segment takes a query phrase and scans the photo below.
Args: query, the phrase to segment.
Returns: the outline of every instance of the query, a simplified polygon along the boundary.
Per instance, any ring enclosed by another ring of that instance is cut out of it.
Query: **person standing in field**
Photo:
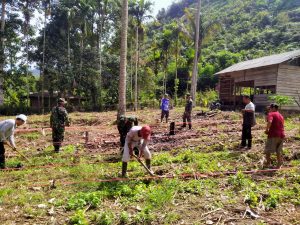
[[[127,173],[127,169],[128,163],[133,155],[134,153],[134,149],[137,148],[139,149],[139,158],[144,157],[146,161],[146,165],[150,171],[151,167],[151,154],[147,145],[148,145],[151,135],[151,128],[147,125],[142,127],[140,126],[135,126],[131,128],[126,137],[123,154],[122,159],[122,177],[126,177]]]
[[[57,154],[59,151],[61,146],[64,139],[65,127],[70,125],[70,121],[69,120],[67,111],[65,107],[66,102],[64,98],[60,98],[59,97],[57,106],[54,107],[51,112],[50,121],[50,125],[52,129],[52,135],[54,150]]]
[[[122,150],[124,146],[127,134],[133,126],[133,125],[136,126],[138,125],[138,121],[137,117],[133,116],[129,116],[121,115],[117,122],[117,127],[119,132],[120,138],[120,146]]]
[[[271,165],[271,155],[272,153],[276,153],[277,157],[277,168],[281,167],[283,163],[283,158],[282,154],[284,138],[285,138],[284,125],[284,117],[278,112],[278,108],[279,108],[277,104],[271,104],[269,108],[269,112],[267,118],[267,124],[265,132],[268,136],[265,148],[265,152],[266,158],[265,167],[270,167]]]
[[[242,111],[243,116],[242,133],[242,137],[241,148],[245,148],[246,147],[249,149],[253,148],[252,147],[252,126],[256,125],[255,124],[255,106],[251,101],[250,96],[245,95],[244,97],[243,95],[243,100],[244,104],[246,104],[245,108]]]
[[[14,132],[17,127],[21,126],[26,123],[27,119],[27,116],[21,114],[17,116],[16,115],[16,119],[11,119],[5,120],[0,122],[0,169],[4,169],[5,167],[5,146],[3,145],[7,144],[6,141],[8,140],[9,143],[13,150],[16,150],[16,147],[14,139]]]
[[[185,110],[183,116],[183,123],[182,127],[186,127],[187,121],[188,123],[189,129],[193,128],[192,127],[191,116],[193,106],[193,102],[192,98],[190,94],[187,94],[186,97],[186,101]]]
[[[162,123],[165,116],[166,119],[166,123],[168,123],[169,113],[169,107],[170,101],[168,97],[168,94],[165,94],[161,101],[161,121]]]

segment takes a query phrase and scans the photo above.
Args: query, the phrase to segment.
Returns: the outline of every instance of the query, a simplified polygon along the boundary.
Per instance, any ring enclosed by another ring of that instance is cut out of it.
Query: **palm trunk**
[[[119,94],[118,115],[118,119],[121,115],[125,115],[126,109],[126,76],[127,56],[127,41],[128,21],[128,0],[123,0],[122,3],[122,16],[121,37],[120,66],[119,88]]]
[[[29,1],[27,0],[26,3],[26,11],[28,14],[26,18],[25,25],[25,33],[26,49],[26,76],[28,80],[27,83],[27,106],[30,107],[30,94],[29,77],[28,69],[29,65],[29,46],[28,35],[29,23],[30,21],[28,9],[29,7]]]
[[[44,93],[45,89],[44,91],[45,83],[45,56],[46,40],[46,28],[47,12],[47,6],[45,6],[44,23],[43,40],[43,48],[42,65],[42,72],[41,76],[42,82],[42,95],[41,99],[42,109],[42,114],[44,114]]]
[[[179,40],[179,35],[177,36],[176,45],[175,61],[176,72],[175,70],[175,78],[174,93],[175,107],[177,104],[177,95],[179,82],[178,79],[178,50],[179,42],[178,44]]]
[[[132,107],[133,99],[133,59],[132,52],[133,46],[133,42],[131,42],[130,61],[130,99],[131,105]]]
[[[138,80],[137,82],[138,78],[138,63],[139,59],[138,61],[139,55],[139,30],[137,25],[136,30],[136,57],[135,61],[136,59],[135,68],[135,95],[134,110],[137,111],[138,109]]]
[[[4,52],[4,39],[5,23],[6,5],[6,0],[2,0],[2,4],[1,19],[0,36],[0,105],[2,105],[4,100],[3,91],[4,72],[5,57]]]
[[[197,86],[198,68],[198,60],[199,42],[200,23],[200,14],[201,4],[201,0],[199,0],[198,3],[197,9],[197,13],[195,19],[196,28],[195,37],[195,52],[193,68],[192,78],[191,89],[191,95],[193,100],[194,100],[193,104],[195,105]]]
[[[100,109],[102,109],[102,37],[104,22],[104,11],[102,14],[102,20],[100,21],[99,28],[99,97]]]

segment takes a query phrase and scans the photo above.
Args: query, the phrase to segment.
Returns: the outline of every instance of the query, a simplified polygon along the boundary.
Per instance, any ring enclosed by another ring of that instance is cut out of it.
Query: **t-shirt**
[[[246,105],[245,110],[251,110],[254,112],[249,112],[245,111],[243,117],[243,125],[248,126],[253,126],[255,123],[254,110],[255,112],[255,106],[251,101],[250,103]]]
[[[161,109],[164,111],[169,111],[169,99],[167,98],[163,98],[161,101]]]
[[[138,132],[143,128],[140,126],[133,126],[127,134],[126,139],[127,145],[128,143],[137,142],[141,142],[139,141],[143,140],[143,143],[141,149],[142,151],[145,148],[148,143],[148,140],[143,139],[143,137],[138,136]]]
[[[276,137],[283,138],[285,137],[284,128],[284,119],[282,115],[277,111],[278,112],[270,112],[267,117],[268,122],[271,122],[271,128],[270,126],[268,137],[271,138]]]
[[[15,120],[11,119],[9,119],[0,122],[0,141],[3,142],[7,140],[8,140],[10,144],[14,147],[15,147],[14,135],[14,131],[16,127]]]
[[[255,106],[251,101],[250,103],[246,105],[245,110],[250,110],[255,111]]]
[[[193,101],[194,100],[190,99],[186,102],[185,108],[185,112],[190,113],[192,112],[193,105]]]

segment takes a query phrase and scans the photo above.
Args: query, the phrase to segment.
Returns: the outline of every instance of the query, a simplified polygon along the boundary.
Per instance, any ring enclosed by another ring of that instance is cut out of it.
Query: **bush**
[[[89,223],[85,216],[85,215],[84,211],[80,210],[76,212],[70,219],[69,224],[74,225],[88,225]]]

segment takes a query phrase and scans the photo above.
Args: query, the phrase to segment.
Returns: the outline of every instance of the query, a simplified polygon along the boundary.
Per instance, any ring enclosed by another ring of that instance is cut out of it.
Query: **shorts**
[[[162,110],[161,115],[162,118],[166,117],[167,119],[169,116],[169,111],[167,110]]]
[[[265,150],[265,154],[268,153],[282,153],[283,149],[283,145],[284,139],[282,138],[276,137],[272,137],[274,138],[268,138],[266,143]]]
[[[122,158],[122,162],[129,162],[131,157],[130,157],[128,144],[126,140],[125,144]],[[145,148],[143,150],[143,155],[145,159],[151,159],[151,154],[147,146],[145,146]],[[133,142],[132,146],[134,150],[135,147],[139,148],[140,151],[142,149],[140,149],[143,143],[143,139],[141,142]]]

